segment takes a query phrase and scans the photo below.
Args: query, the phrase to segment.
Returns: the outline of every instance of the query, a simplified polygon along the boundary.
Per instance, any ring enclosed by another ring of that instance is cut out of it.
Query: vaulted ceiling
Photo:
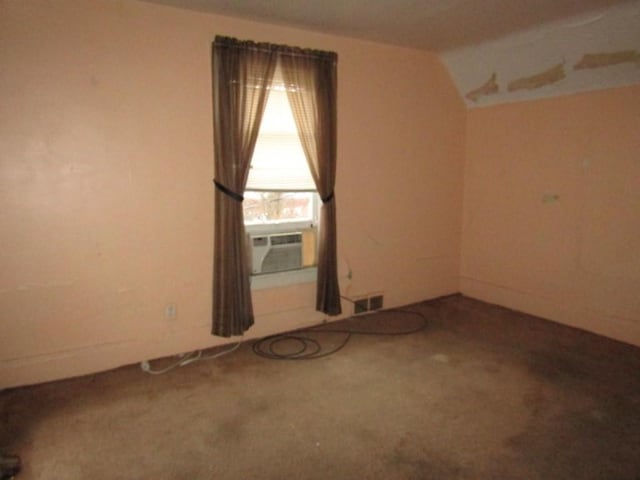
[[[275,1],[251,0],[146,0],[162,4],[301,28],[436,52],[447,66],[461,95],[469,107],[523,100],[640,83],[640,0],[322,0]]]

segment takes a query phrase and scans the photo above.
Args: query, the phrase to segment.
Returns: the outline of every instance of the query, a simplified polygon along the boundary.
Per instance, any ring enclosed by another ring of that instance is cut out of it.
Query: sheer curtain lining
[[[213,79],[215,199],[212,334],[222,336],[240,335],[254,323],[241,199],[246,186],[248,173],[267,96],[276,65],[280,63],[285,83],[299,87],[287,91],[297,129],[314,183],[323,203],[320,213],[316,309],[330,315],[341,314],[337,269],[336,203],[334,191],[336,164],[336,121],[337,57],[336,53],[247,41],[217,36],[213,45],[212,60]]]

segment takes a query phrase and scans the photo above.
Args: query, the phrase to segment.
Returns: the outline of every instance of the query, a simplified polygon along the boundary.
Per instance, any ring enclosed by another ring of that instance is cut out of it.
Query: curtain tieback
[[[234,200],[238,201],[239,202],[243,202],[244,198],[243,196],[233,191],[225,186],[214,179],[213,182],[216,188]]]
[[[334,191],[331,191],[331,193],[325,197],[321,197],[321,201],[325,204],[333,200],[335,195],[334,196]]]

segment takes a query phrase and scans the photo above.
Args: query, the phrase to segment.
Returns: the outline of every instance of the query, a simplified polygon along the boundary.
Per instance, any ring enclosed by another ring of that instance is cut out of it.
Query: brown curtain
[[[337,247],[336,202],[334,190],[336,172],[337,118],[336,102],[337,98],[337,55],[332,52],[323,52],[283,47],[280,50],[280,60],[285,83],[292,86],[287,91],[300,138],[315,184],[322,201],[319,229],[317,295],[316,300],[316,309],[329,315],[341,314],[340,296],[337,271]]]
[[[254,322],[250,288],[250,275],[247,254],[242,202],[250,165],[270,85],[277,61],[276,51],[268,45],[259,44],[217,36],[213,45],[212,58],[214,133],[215,206],[212,334],[225,337],[243,334]]]

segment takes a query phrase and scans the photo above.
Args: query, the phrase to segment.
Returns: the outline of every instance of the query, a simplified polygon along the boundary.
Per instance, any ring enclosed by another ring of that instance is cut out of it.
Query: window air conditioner
[[[288,233],[282,233],[262,235],[250,235],[250,243],[249,248],[251,257],[252,273],[257,274],[272,273],[303,268],[303,236],[302,232],[290,232]]]

